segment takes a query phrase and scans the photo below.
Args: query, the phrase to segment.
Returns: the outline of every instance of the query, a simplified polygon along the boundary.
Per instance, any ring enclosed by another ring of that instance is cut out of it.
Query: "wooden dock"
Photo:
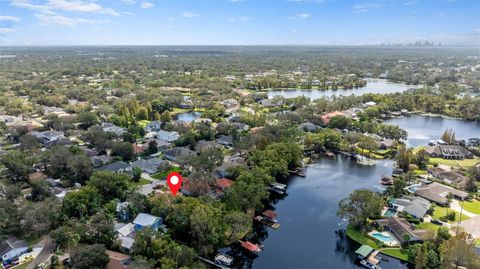
[[[262,216],[257,216],[256,215],[255,220],[271,228],[276,230],[279,229],[280,225],[279,223],[274,222],[270,221],[266,218]]]
[[[198,259],[202,260],[204,262],[217,267],[223,269],[230,269],[230,268],[216,263],[210,260],[199,256]]]

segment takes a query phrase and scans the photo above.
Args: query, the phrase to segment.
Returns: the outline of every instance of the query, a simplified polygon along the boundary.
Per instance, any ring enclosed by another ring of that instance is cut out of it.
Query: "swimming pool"
[[[394,217],[396,215],[396,211],[392,209],[387,209],[389,210],[385,211],[384,216],[389,217]]]
[[[385,233],[381,233],[377,232],[378,233],[372,233],[371,236],[384,243],[388,243],[387,244],[395,241],[395,239],[391,238],[393,237]]]

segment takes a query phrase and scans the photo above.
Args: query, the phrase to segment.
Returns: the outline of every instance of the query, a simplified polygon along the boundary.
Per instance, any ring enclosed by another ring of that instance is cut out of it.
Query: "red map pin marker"
[[[180,188],[182,184],[182,178],[180,174],[176,172],[172,172],[167,175],[167,183],[170,189],[173,196],[176,196],[176,194]]]

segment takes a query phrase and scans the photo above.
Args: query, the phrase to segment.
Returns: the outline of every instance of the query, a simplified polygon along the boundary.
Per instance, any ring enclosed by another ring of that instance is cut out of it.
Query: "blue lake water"
[[[367,83],[366,87],[355,89],[324,90],[314,89],[307,90],[307,89],[276,89],[268,91],[268,98],[272,98],[278,95],[282,96],[286,98],[292,98],[302,96],[308,97],[312,100],[324,97],[329,97],[335,95],[352,95],[350,94],[360,95],[368,93],[373,93],[384,94],[389,93],[402,92],[412,88],[423,87],[420,85],[408,85],[400,83],[391,82],[385,79],[366,79]]]

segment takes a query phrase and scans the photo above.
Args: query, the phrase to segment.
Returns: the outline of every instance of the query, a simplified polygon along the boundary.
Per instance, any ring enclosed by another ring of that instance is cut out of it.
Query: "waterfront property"
[[[390,209],[388,210],[393,210],[397,212],[405,212],[413,216],[418,219],[423,218],[426,213],[430,208],[431,205],[430,202],[425,199],[420,197],[410,196],[405,196],[396,199],[392,199],[388,202]]]
[[[395,238],[400,244],[407,243],[419,243],[423,242],[426,238],[425,237],[429,234],[424,230],[414,230],[409,222],[402,218],[393,217],[391,218],[381,219],[374,221],[386,231],[392,234]],[[379,240],[383,242],[391,242],[391,240],[388,236],[381,234],[377,233],[374,237]]]
[[[376,230],[372,230],[368,235],[372,237],[381,242],[382,242],[383,245],[391,247],[398,246],[399,244],[399,242],[395,239],[396,238],[389,233],[384,231],[385,232],[380,232]]]
[[[447,197],[450,192],[456,200],[464,200],[468,198],[468,193],[453,188],[436,182],[431,182],[433,183],[423,185],[414,192],[416,195],[443,206],[446,206],[448,203],[448,199]]]
[[[462,160],[466,158],[468,159],[472,159],[474,154],[463,147],[459,145],[438,145],[436,146],[424,146],[423,151],[433,158],[440,158],[452,160]]]

